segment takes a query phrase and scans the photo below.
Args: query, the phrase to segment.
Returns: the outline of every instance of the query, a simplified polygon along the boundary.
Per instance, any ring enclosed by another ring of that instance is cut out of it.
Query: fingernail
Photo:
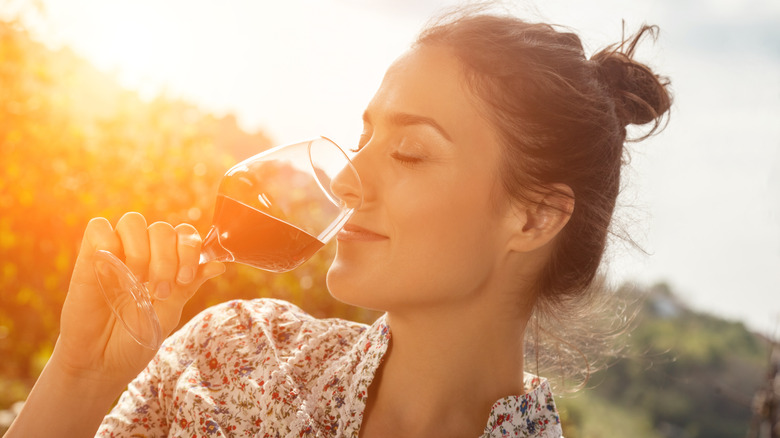
[[[196,268],[192,267],[186,267],[181,269],[180,269],[177,275],[176,281],[180,284],[184,285],[188,284],[194,280],[196,273]]]
[[[171,287],[169,282],[164,281],[157,284],[155,291],[156,298],[160,300],[165,300],[170,296],[171,292]]]

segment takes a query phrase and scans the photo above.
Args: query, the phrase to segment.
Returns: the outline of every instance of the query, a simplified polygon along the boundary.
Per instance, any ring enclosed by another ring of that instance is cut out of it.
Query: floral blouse
[[[131,383],[114,408],[105,418],[97,434],[101,437],[152,437],[165,436],[190,437],[357,437],[366,403],[367,391],[390,341],[390,330],[382,316],[371,326],[338,319],[315,319],[290,303],[270,298],[248,301],[232,301],[207,309],[166,340],[148,367]],[[560,422],[547,381],[526,374],[526,395],[505,397],[493,405],[482,438],[514,437],[558,438],[561,434]]]

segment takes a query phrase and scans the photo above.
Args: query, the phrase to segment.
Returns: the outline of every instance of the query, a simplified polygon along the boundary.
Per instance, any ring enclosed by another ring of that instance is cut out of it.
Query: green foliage
[[[561,398],[557,403],[561,417],[565,438],[599,438],[625,436],[620,432],[630,431],[631,438],[663,438],[662,434],[653,429],[652,420],[647,413],[629,406],[622,406],[585,390],[583,393]]]
[[[562,411],[581,420],[569,426],[575,433],[566,433],[566,437],[575,436],[579,428],[587,428],[591,419],[596,418],[616,432],[584,436],[618,436],[620,431],[633,430],[644,430],[644,425],[649,423],[655,432],[667,437],[727,437],[744,436],[752,419],[751,404],[753,395],[763,382],[768,358],[767,342],[749,331],[741,323],[726,321],[709,315],[693,312],[677,299],[665,284],[646,291],[636,292],[645,303],[634,328],[626,339],[628,346],[626,356],[604,371],[594,376],[581,398],[574,396],[560,401]],[[637,423],[627,430],[620,425],[632,420]],[[602,414],[599,409],[608,406],[612,413]]]

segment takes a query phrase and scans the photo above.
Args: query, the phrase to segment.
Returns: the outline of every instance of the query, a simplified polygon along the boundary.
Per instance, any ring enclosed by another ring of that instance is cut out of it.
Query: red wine
[[[275,272],[285,272],[295,268],[310,258],[324,244],[312,236],[298,228],[224,195],[218,195],[213,220],[213,226],[204,242],[204,252],[208,253],[210,259],[236,262]]]

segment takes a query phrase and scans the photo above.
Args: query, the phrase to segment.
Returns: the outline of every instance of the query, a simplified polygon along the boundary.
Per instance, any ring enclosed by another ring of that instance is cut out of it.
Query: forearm
[[[124,389],[122,382],[112,382],[107,380],[69,372],[61,367],[54,361],[49,361],[30,394],[21,412],[6,434],[4,438],[67,437],[93,437],[105,415],[114,401]]]

